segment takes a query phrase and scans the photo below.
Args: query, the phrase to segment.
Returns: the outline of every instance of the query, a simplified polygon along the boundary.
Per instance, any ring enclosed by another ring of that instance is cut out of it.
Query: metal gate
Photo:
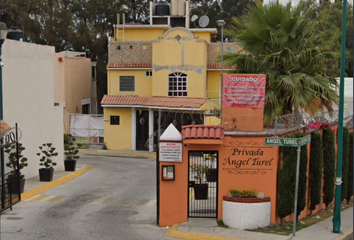
[[[1,190],[0,201],[0,212],[10,208],[11,210],[13,205],[21,201],[20,186],[19,162],[18,145],[18,140],[19,140],[17,124],[16,123],[16,128],[13,128],[1,133],[0,137],[1,137],[0,145],[1,171],[1,180],[0,184]],[[16,157],[17,161],[16,162],[17,166],[15,170],[5,173],[5,160],[4,153],[5,149],[12,146],[12,145],[16,145]]]
[[[217,218],[217,204],[218,182],[218,151],[189,151],[189,173],[188,202],[188,217],[201,218]]]

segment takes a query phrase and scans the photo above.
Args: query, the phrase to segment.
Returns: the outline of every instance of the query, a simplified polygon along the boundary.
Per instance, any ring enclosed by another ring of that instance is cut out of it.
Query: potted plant
[[[208,184],[206,183],[202,183],[206,174],[208,171],[208,167],[200,164],[193,164],[194,165],[191,165],[192,170],[196,173],[195,177],[194,192],[194,196],[196,200],[199,200],[208,199]]]
[[[6,164],[6,166],[12,169],[11,173],[8,177],[8,189],[11,194],[17,194],[22,193],[24,192],[25,180],[24,176],[21,172],[21,171],[24,167],[28,166],[28,162],[27,164],[28,159],[23,156],[22,153],[25,149],[21,143],[18,143],[18,150],[15,143],[6,147],[4,152],[8,154],[8,158],[9,160]],[[18,155],[18,162],[17,159],[17,153]]]
[[[44,167],[40,169],[39,170],[39,175],[40,181],[52,181],[54,172],[54,170],[53,166],[56,166],[56,162],[53,161],[52,158],[58,155],[58,152],[54,152],[56,148],[52,147],[52,143],[45,143],[40,146],[39,145],[40,152],[36,155],[41,157],[39,165]]]
[[[66,158],[64,161],[65,171],[75,171],[76,167],[76,161],[81,157],[77,155],[79,152],[76,145],[73,141],[70,135],[66,142],[64,142],[64,153],[66,157]]]

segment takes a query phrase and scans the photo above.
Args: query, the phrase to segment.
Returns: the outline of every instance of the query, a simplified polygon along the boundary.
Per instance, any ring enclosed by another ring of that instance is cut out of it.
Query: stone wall
[[[108,51],[109,55],[108,58],[108,62],[113,62],[134,63],[151,63],[152,61],[152,43],[150,42],[111,42],[108,46]]]
[[[221,55],[221,43],[219,42],[217,43],[212,43],[208,44],[208,50],[207,48],[208,54],[208,59],[207,64],[211,64],[220,63],[217,58]],[[237,43],[233,42],[231,43],[224,43],[223,46],[223,52],[224,56],[225,54],[238,52],[240,50],[240,46]]]

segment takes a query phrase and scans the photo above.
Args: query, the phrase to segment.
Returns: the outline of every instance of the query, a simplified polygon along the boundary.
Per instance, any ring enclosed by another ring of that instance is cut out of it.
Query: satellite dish
[[[205,15],[203,15],[199,20],[199,26],[203,28],[207,26],[209,23],[209,17]]]
[[[198,16],[197,15],[193,15],[191,19],[192,22],[196,21],[198,18]]]

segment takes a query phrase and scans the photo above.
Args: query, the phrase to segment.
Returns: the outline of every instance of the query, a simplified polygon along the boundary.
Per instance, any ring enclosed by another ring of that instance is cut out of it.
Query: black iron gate
[[[189,173],[188,202],[188,217],[203,218],[217,218],[217,204],[218,182],[218,151],[189,151]]]
[[[18,142],[19,138],[17,125],[16,123],[16,127],[5,131],[6,132],[1,132],[0,150],[1,168],[1,180],[0,184],[1,190],[0,201],[0,212],[10,208],[11,210],[13,205],[21,201],[20,186],[19,161],[19,155],[18,148],[19,150]],[[16,153],[17,165],[16,169],[9,172],[5,172],[5,157],[4,153],[5,149],[12,146],[12,145],[16,145]]]
[[[146,141],[148,140],[149,136],[149,111],[141,110],[137,110],[136,113],[136,150],[148,150],[148,148],[146,146]]]

